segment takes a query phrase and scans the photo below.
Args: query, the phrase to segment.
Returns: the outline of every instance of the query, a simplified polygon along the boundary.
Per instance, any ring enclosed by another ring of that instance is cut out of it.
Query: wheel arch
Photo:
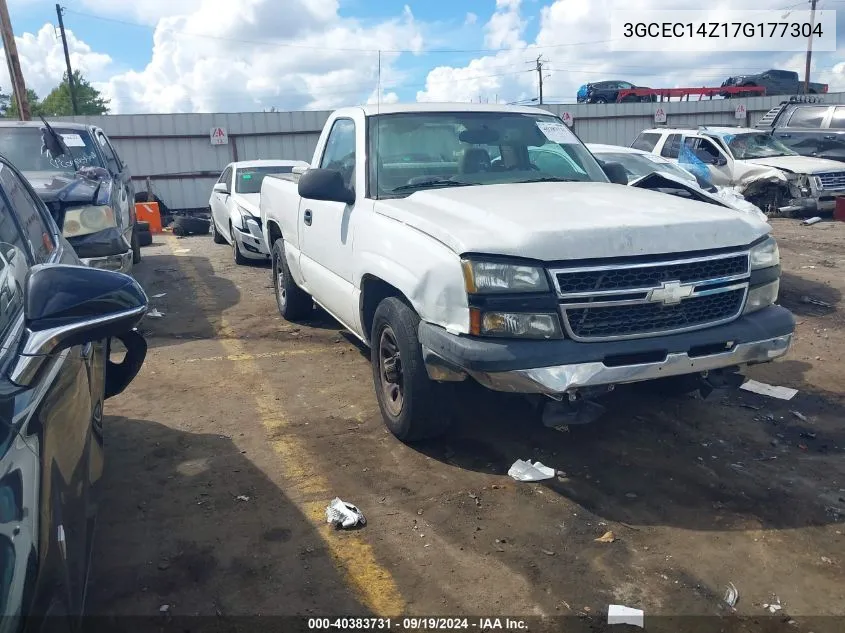
[[[412,303],[400,289],[374,274],[367,273],[362,276],[360,287],[359,306],[360,321],[363,337],[368,344],[373,344],[370,339],[374,316],[379,304],[386,298],[395,297],[407,304],[411,309],[417,312]]]

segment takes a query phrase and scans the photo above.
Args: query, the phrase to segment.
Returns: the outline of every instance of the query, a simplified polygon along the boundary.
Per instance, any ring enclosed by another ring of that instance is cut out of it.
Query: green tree
[[[100,115],[109,113],[109,102],[83,76],[78,70],[73,73],[78,111],[79,115]],[[65,73],[63,81],[47,95],[41,104],[41,112],[46,116],[69,116],[74,115],[69,85],[67,79],[67,73]]]
[[[34,90],[27,88],[26,92],[32,117],[36,117],[42,113],[41,104],[37,95]],[[11,119],[19,119],[20,116],[14,92],[9,98],[9,104],[4,116]]]

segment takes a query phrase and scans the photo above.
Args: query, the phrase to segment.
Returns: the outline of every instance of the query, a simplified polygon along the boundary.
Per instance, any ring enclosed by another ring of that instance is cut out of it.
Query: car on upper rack
[[[135,194],[130,172],[104,131],[96,126],[72,122],[14,121],[0,121],[0,153],[10,160],[28,179],[39,196],[44,201],[67,240],[86,265],[127,273],[142,259],[134,205]]]
[[[43,202],[21,172],[0,155],[0,606],[0,633],[10,633],[77,630],[84,608],[98,505],[98,485],[103,469],[104,403],[130,385],[145,361],[147,344],[135,328],[145,315],[149,300],[138,282],[129,275],[83,265]],[[120,341],[126,354],[120,364],[110,360],[113,340]]]
[[[734,76],[730,77],[723,82],[721,87],[764,87],[766,96],[785,95],[793,95],[804,92],[804,83],[800,78],[797,72],[777,69],[771,69],[760,73]],[[823,94],[828,92],[828,84],[810,82],[808,88],[809,94]],[[723,91],[720,95],[730,99],[733,95]]]
[[[579,89],[576,96],[577,103],[596,104],[616,103],[618,99],[620,90],[640,88],[638,89],[648,89],[647,87],[634,85],[629,82],[615,80],[583,84]],[[622,101],[629,102],[653,102],[657,100],[656,96],[645,96],[641,97],[634,95],[630,95]]]
[[[845,105],[824,104],[812,98],[795,98],[782,102],[762,117],[755,127],[770,132],[773,137],[794,151],[802,155],[845,162]]]
[[[259,209],[272,254],[273,283],[278,310],[287,321],[307,320],[316,302],[369,348],[374,389],[386,427],[404,442],[443,434],[454,414],[455,382],[472,379],[493,390],[521,394],[534,401],[546,426],[554,428],[595,421],[602,411],[601,398],[620,384],[648,382],[664,391],[710,393],[714,388],[741,386],[743,366],[770,362],[788,352],[794,332],[794,316],[776,303],[780,280],[779,250],[767,221],[720,205],[663,193],[667,179],[651,174],[632,187],[623,166],[614,162],[599,163],[561,118],[543,109],[503,105],[414,103],[342,108],[328,116],[308,169],[264,178]],[[565,153],[569,160],[539,162],[536,149]]]
[[[743,127],[717,127],[703,126],[696,129],[655,128],[643,130],[632,145],[676,162],[694,173],[706,173],[713,185],[732,188],[767,214],[803,215],[834,211],[837,198],[845,196],[845,166],[841,162],[800,155],[763,130]]]
[[[671,181],[661,191],[723,205],[745,213],[750,213],[764,220],[768,220],[761,210],[728,187],[717,187],[708,181],[707,174],[696,175],[674,162],[646,151],[623,146],[600,144],[587,144],[586,146],[600,162],[614,162],[620,164],[625,170],[629,185],[637,184],[642,179],[656,173],[661,175]],[[541,159],[532,152],[546,150],[529,150],[535,163],[539,165]]]
[[[289,173],[296,167],[307,167],[307,163],[303,161],[265,159],[233,162],[226,166],[217,182],[213,187],[209,203],[211,211],[211,231],[214,242],[218,244],[228,243],[232,246],[234,262],[238,264],[245,264],[251,261],[269,261],[270,255],[262,230],[262,223],[259,212],[259,201],[262,182],[267,175]]]

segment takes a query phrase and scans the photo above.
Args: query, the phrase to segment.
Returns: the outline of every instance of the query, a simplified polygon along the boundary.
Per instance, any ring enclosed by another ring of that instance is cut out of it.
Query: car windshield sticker
[[[578,139],[565,124],[554,122],[536,122],[538,128],[546,137],[550,142],[561,144],[579,144]]]
[[[80,134],[72,133],[64,133],[60,135],[65,143],[68,147],[85,147],[86,145],[83,139]]]
[[[243,173],[240,177],[244,180],[248,180],[252,179],[252,174],[250,173]]]

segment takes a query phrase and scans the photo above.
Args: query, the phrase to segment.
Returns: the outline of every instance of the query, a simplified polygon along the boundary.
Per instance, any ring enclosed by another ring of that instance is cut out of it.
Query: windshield
[[[75,172],[73,160],[66,154],[53,159],[46,150],[42,154],[42,133],[39,127],[26,127],[6,128],[0,127],[0,154],[4,155],[19,169],[24,172]],[[91,135],[86,130],[68,129],[53,127],[55,131],[60,134],[79,168],[86,166],[104,167]]]
[[[628,176],[629,182],[655,172],[666,173],[694,183],[696,179],[691,173],[671,162],[655,155],[645,155],[630,153],[616,153],[602,152],[595,155],[604,162],[616,162],[622,165]]]
[[[561,120],[552,116],[502,112],[458,112],[424,113],[417,112],[375,116],[369,133],[370,155],[377,159],[370,161],[369,184],[370,196],[380,198],[410,195],[416,190],[455,186],[554,181],[580,181],[609,182],[593,156]]]
[[[260,193],[262,181],[266,175],[273,174],[292,173],[293,166],[279,166],[270,166],[239,168],[236,172],[235,193],[247,194]]]
[[[746,133],[734,135],[725,135],[723,139],[734,158],[738,160],[763,158],[779,156],[794,156],[798,154],[776,139],[765,133]]]

